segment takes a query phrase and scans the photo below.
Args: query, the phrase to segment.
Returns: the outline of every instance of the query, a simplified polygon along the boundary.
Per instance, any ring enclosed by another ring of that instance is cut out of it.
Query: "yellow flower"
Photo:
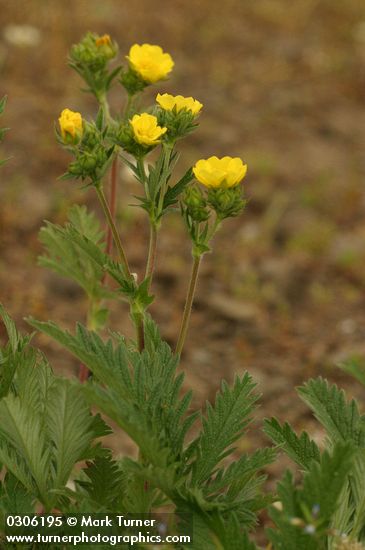
[[[220,159],[215,156],[210,157],[210,158],[197,161],[193,169],[194,174],[197,180],[205,186],[212,188],[226,187],[228,188],[233,187],[239,184],[246,174],[247,170],[247,165],[243,163],[241,159],[237,157],[234,158],[227,156]]]
[[[110,35],[106,34],[102,35],[104,36],[101,36],[95,40],[95,43],[98,47],[106,45],[110,46],[112,45]]]
[[[150,146],[158,144],[162,135],[166,133],[167,129],[166,127],[160,127],[156,117],[147,113],[143,113],[140,115],[134,115],[130,122],[133,129],[134,135],[135,140],[139,143],[143,145]]]
[[[64,140],[71,137],[73,141],[74,140],[78,140],[82,137],[83,131],[83,123],[81,114],[79,112],[75,112],[68,109],[64,109],[61,113],[59,119],[59,123],[61,135]]]
[[[181,111],[183,109],[189,110],[193,115],[197,115],[203,107],[203,104],[191,97],[185,97],[180,95],[174,96],[166,93],[162,95],[158,94],[155,99],[162,109],[169,111],[172,111],[175,107],[177,112]]]
[[[168,53],[164,53],[161,47],[156,45],[145,44],[141,45],[135,44],[130,48],[128,59],[131,68],[147,83],[153,83],[166,78],[171,71],[174,65],[174,63],[171,57]]]

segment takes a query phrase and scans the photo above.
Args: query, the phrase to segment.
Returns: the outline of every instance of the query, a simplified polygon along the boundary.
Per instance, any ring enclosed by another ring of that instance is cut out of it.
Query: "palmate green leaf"
[[[84,385],[83,389],[87,399],[92,404],[96,406],[105,414],[119,425],[139,447],[142,455],[153,464],[158,464],[165,465],[165,456],[169,455],[169,451],[163,448],[163,443],[158,436],[155,428],[145,414],[140,409],[136,407],[132,400],[122,399],[119,393],[110,389],[106,390],[96,383],[90,383]]]
[[[355,509],[351,527],[356,538],[364,528],[365,506],[365,417],[360,415],[357,404],[355,400],[347,401],[344,392],[335,385],[329,385],[327,381],[320,378],[315,380],[311,380],[298,391],[302,398],[312,409],[316,417],[326,429],[329,441],[332,446],[337,442],[351,442],[358,451],[353,463],[349,478],[349,484],[351,499],[349,505]]]
[[[293,474],[287,470],[282,480],[277,486],[278,498],[282,506],[282,511],[275,507],[271,507],[270,512],[270,518],[274,521],[276,528],[269,528],[267,531],[268,538],[272,542],[274,550],[324,550],[325,548],[322,535],[322,546],[317,538],[304,530],[305,522],[302,518],[303,514],[301,507],[301,492],[295,488]],[[296,526],[299,519],[301,524]],[[295,523],[292,519],[295,518]]]
[[[152,434],[150,419],[140,409],[136,409],[137,387],[133,383],[129,368],[129,362],[128,351],[125,344],[120,344],[115,348],[110,340],[105,344],[97,334],[88,331],[79,324],[75,336],[61,329],[54,323],[45,323],[29,320],[30,324],[49,335],[56,340],[82,361],[108,389],[108,391],[96,384],[85,386],[84,390],[87,397],[121,426],[142,448],[147,456],[159,455],[160,445]]]
[[[250,415],[257,397],[252,392],[255,386],[250,376],[246,372],[242,378],[236,377],[233,387],[231,388],[223,380],[220,392],[217,395],[214,407],[207,402],[207,413],[203,421],[203,428],[197,442],[192,443],[196,447],[195,458],[192,464],[192,484],[200,485],[212,475],[219,462],[233,451],[232,444],[239,439],[250,421]]]
[[[270,500],[270,496],[264,497],[262,494],[262,485],[266,479],[266,475],[259,475],[259,471],[269,464],[274,461],[276,454],[274,449],[260,449],[251,456],[245,455],[236,461],[231,463],[227,468],[220,468],[217,473],[214,479],[207,481],[203,488],[204,495],[209,499],[219,504],[227,517],[235,513],[242,527],[248,529],[253,527],[257,521],[256,515],[259,510],[264,508]]]
[[[253,455],[243,455],[238,460],[233,462],[225,468],[220,468],[217,472],[216,476],[206,484],[206,491],[211,496],[216,493],[218,494],[224,489],[229,488],[229,492],[232,497],[236,494],[235,485],[243,482],[246,486],[252,477],[256,477],[258,471],[264,468],[275,460],[276,456],[275,450],[271,448],[258,449]]]
[[[26,399],[23,395],[23,389],[19,386],[21,390],[18,398],[10,394],[0,401],[0,459],[6,467],[24,486],[32,494],[48,508],[54,506],[58,497],[55,491],[65,486],[76,463],[94,454],[92,444],[95,438],[108,433],[103,422],[97,417],[92,417],[79,387],[64,379],[54,377],[50,381],[50,375],[45,378],[45,368],[38,367],[29,372],[29,394]],[[40,381],[39,392],[34,381]]]
[[[85,386],[84,390],[89,401],[96,405],[120,425],[142,448],[144,454],[152,457],[152,462],[159,459],[155,455],[168,447],[172,456],[178,457],[182,452],[183,441],[187,432],[196,418],[196,415],[184,418],[191,400],[191,392],[179,400],[179,393],[183,379],[183,374],[176,375],[177,359],[172,353],[168,345],[162,342],[157,330],[150,319],[146,320],[146,349],[142,354],[129,350],[123,338],[116,336],[117,343],[113,344],[111,340],[104,342],[96,333],[88,331],[79,324],[75,335],[61,329],[55,324],[50,322],[46,323],[28,319],[31,325],[50,336],[64,346],[90,369],[102,386],[95,383]]]
[[[169,450],[164,450],[161,454],[161,459],[159,463],[151,464],[143,464],[127,457],[123,458],[123,467],[132,477],[148,483],[153,489],[159,488],[171,501],[179,503],[181,502],[181,496],[179,493],[179,489],[184,485],[185,479],[177,475],[178,463],[169,463]]]
[[[28,346],[31,339],[31,335],[22,336],[16,328],[15,324],[1,303],[0,306],[0,315],[7,331],[9,342],[3,349],[0,349],[0,397],[5,396],[9,391],[17,369],[26,369],[35,363],[36,359],[36,351]]]
[[[304,478],[303,487],[303,502],[309,511],[315,506],[319,506],[319,513],[322,520],[329,522],[336,509],[338,500],[343,488],[347,482],[347,477],[352,467],[355,454],[354,448],[350,445],[336,444],[331,455],[326,451],[322,454],[320,464],[313,462],[308,473]]]
[[[264,431],[268,437],[270,437],[274,443],[283,448],[290,458],[296,462],[300,466],[305,469],[309,468],[313,460],[318,462],[320,458],[320,454],[319,449],[315,442],[309,438],[308,434],[304,432],[298,437],[297,435],[288,423],[280,424],[277,419],[273,418],[269,420],[267,418],[264,423]]]
[[[9,315],[2,304],[0,302],[0,316],[5,326],[7,333],[9,341],[10,346],[12,351],[15,352],[23,349],[30,339],[29,337],[22,337],[18,331],[16,327],[14,322]]]
[[[48,437],[52,444],[52,460],[54,472],[54,478],[51,483],[54,489],[64,486],[68,480],[75,463],[81,460],[94,439],[93,420],[88,407],[81,393],[80,387],[71,384],[68,380],[57,378],[50,389],[47,404],[47,420]]]
[[[134,390],[129,369],[127,349],[125,345],[120,345],[114,348],[111,340],[105,342],[94,332],[89,331],[80,324],[77,325],[77,330],[75,335],[70,334],[68,331],[64,331],[53,322],[41,322],[29,317],[27,320],[30,325],[54,339],[67,349],[91,370],[98,380],[107,386],[111,387],[118,393],[119,397],[129,399],[131,394]]]
[[[222,518],[218,516],[213,527],[220,543],[224,549],[235,550],[258,550],[258,549],[254,542],[251,542],[246,532],[242,529],[242,525],[235,513],[231,513],[226,521],[222,520]]]
[[[338,533],[348,533],[352,528],[353,523],[352,519],[355,511],[355,508],[351,494],[349,483],[346,483],[343,488],[338,500],[337,506],[334,514],[331,519],[331,530]],[[329,537],[330,543],[329,547],[332,548],[331,544],[333,544],[331,536],[330,539]]]
[[[38,490],[27,463],[25,459],[6,439],[0,436],[0,462],[6,467],[7,471],[12,473],[23,486],[27,492],[38,496]]]
[[[10,394],[0,401],[0,440],[1,444],[0,459],[11,472],[16,476],[17,464],[13,464],[14,453],[8,452],[9,444],[13,450],[20,458],[20,463],[23,461],[31,475],[37,488],[38,496],[42,502],[48,502],[47,485],[47,476],[44,474],[48,471],[50,456],[50,450],[47,444],[45,433],[42,431],[39,419],[33,410],[29,407],[23,404],[19,397]]]
[[[83,504],[89,511],[98,512],[112,512],[117,513],[122,511],[121,507],[128,483],[128,475],[124,472],[119,463],[112,459],[110,452],[104,456],[96,458],[93,462],[89,462],[86,467],[82,472],[82,477],[76,480],[76,485],[78,489],[78,494]]]
[[[355,400],[347,401],[344,391],[339,389],[336,385],[331,385],[324,379],[320,378],[310,380],[303,386],[299,388],[298,392],[300,396],[309,406],[313,411],[315,416],[325,429],[331,442],[341,442],[352,441],[356,446],[365,448],[365,417],[361,417]]]
[[[133,460],[127,457],[123,458],[121,462],[122,469],[127,473],[129,480],[125,493],[123,503],[124,509],[132,513],[149,513],[150,510],[159,508],[168,505],[171,510],[171,500],[167,496],[173,493],[176,486],[176,468],[172,465],[167,465],[166,459],[167,455],[165,452],[160,466],[146,465],[142,465],[140,461]]]
[[[276,530],[270,529],[268,533],[275,549],[291,550],[295,548],[316,550],[327,548],[327,542],[331,533],[331,529],[340,499],[344,494],[356,451],[352,445],[335,444],[332,454],[325,451],[321,457],[320,463],[312,461],[310,468],[304,475],[303,488],[296,488],[291,472],[287,472],[283,480],[278,487],[278,497],[281,503],[282,509],[272,507],[270,514],[276,525]]]
[[[363,540],[365,537],[365,464],[365,449],[361,449],[356,455],[354,459],[353,464],[349,477],[349,485],[351,493],[351,500],[352,506],[348,507],[351,509],[354,508],[354,512],[352,524],[351,535],[356,538],[360,536],[361,532],[363,532]]]
[[[213,510],[208,514],[204,509],[207,503],[203,503],[196,492],[195,500],[187,501],[177,508],[177,514],[188,514],[192,517],[194,550],[216,549],[229,550],[258,550],[255,544],[250,541],[245,528],[235,512],[231,512],[226,515],[222,514],[218,509]]]
[[[135,393],[136,399],[145,416],[153,425],[157,433],[161,434],[165,445],[169,447],[176,459],[181,457],[185,436],[197,418],[197,414],[186,416],[192,397],[192,392],[187,392],[180,400],[179,396],[184,377],[183,373],[177,374],[178,359],[172,352],[170,347],[163,342],[156,326],[148,316],[145,322],[145,350],[142,354],[130,352],[130,361],[133,366]]]
[[[88,212],[85,206],[74,205],[70,210],[68,217],[69,221],[64,227],[48,222],[40,231],[39,238],[46,250],[46,254],[39,257],[40,265],[51,269],[62,276],[71,278],[79,284],[89,296],[96,298],[106,297],[108,295],[101,282],[104,272],[103,263],[95,262],[79,243],[89,243],[98,250],[99,255],[103,256],[103,232],[97,219],[94,214]]]
[[[84,236],[88,239],[97,244],[101,242],[104,236],[104,232],[101,228],[98,220],[93,212],[88,212],[88,211],[85,205],[73,205],[70,209],[68,213],[68,219],[74,229]]]
[[[19,482],[17,478],[10,473],[8,471],[4,479],[0,484],[0,520],[2,524],[4,519],[4,514],[30,514],[34,512],[34,497],[32,494],[25,490],[24,486]]]
[[[6,396],[9,391],[16,386],[20,377],[30,369],[32,369],[37,363],[38,351],[31,347],[26,347],[20,351],[11,352],[8,345],[3,351],[0,363],[0,397]]]
[[[23,404],[30,407],[31,409],[42,417],[46,416],[45,410],[49,395],[50,389],[55,382],[56,378],[46,358],[39,350],[33,349],[34,353],[33,361],[21,365],[18,369],[16,379],[14,383],[14,393],[18,396]]]

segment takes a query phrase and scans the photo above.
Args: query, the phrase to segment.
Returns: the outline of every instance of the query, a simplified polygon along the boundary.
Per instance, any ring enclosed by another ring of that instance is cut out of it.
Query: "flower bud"
[[[68,109],[64,109],[61,113],[59,119],[59,124],[61,136],[65,144],[69,144],[76,145],[81,140],[83,133],[83,122],[81,114],[78,112],[74,112]]]
[[[241,186],[237,186],[230,188],[209,188],[207,202],[215,211],[218,217],[222,220],[229,217],[235,217],[239,215],[246,205],[246,201],[243,199]]]
[[[116,44],[111,39],[109,35],[98,36],[98,35],[91,33],[87,33],[83,39],[79,43],[72,46],[70,54],[71,60],[81,71],[87,68],[92,71],[99,71],[105,67],[108,61],[109,61],[116,56],[118,49]]]
[[[110,35],[106,34],[104,34],[104,35],[97,38],[95,38],[95,45],[98,49],[98,53],[103,56],[107,60],[111,59],[115,57],[117,52],[117,47],[112,41]]]
[[[208,220],[209,216],[209,212],[207,208],[207,204],[205,199],[200,189],[196,186],[193,185],[186,188],[183,196],[182,203],[191,219],[195,221],[200,222]]]

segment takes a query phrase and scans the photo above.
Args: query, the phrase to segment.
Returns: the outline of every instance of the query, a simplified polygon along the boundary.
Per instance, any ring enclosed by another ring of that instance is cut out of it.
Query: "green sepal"
[[[129,96],[132,96],[144,90],[149,84],[143,80],[139,75],[130,68],[126,69],[122,67],[119,81],[126,90]]]

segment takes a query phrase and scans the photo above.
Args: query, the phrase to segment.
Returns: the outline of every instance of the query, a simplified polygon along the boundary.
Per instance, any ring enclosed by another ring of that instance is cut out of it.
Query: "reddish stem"
[[[90,372],[88,368],[83,364],[81,363],[79,367],[79,380],[82,384],[83,383],[88,379]]]

